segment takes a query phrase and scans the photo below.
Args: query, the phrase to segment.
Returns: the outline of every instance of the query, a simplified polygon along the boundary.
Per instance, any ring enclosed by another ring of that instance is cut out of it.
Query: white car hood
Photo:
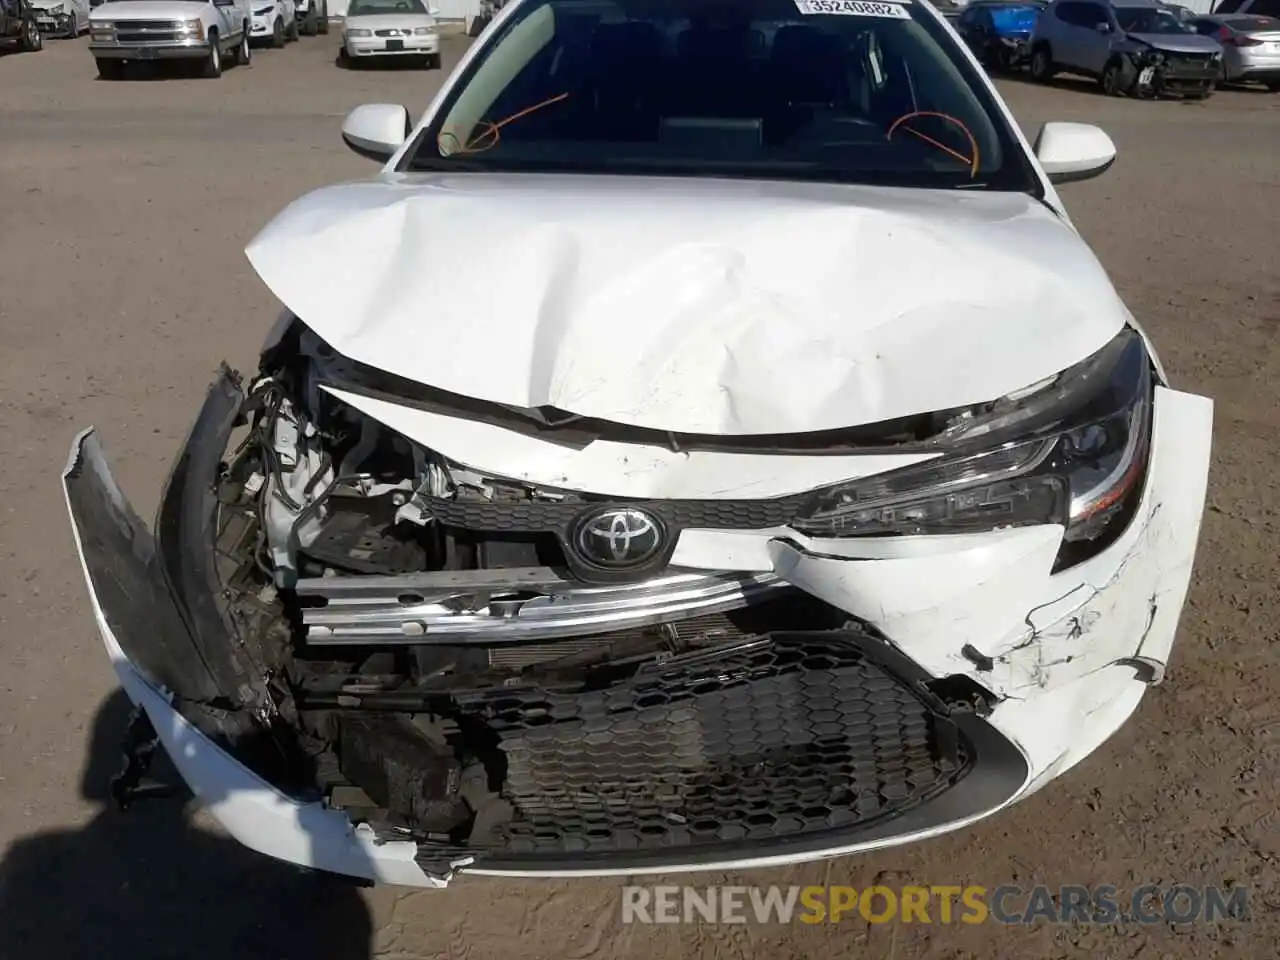
[[[354,28],[371,29],[387,29],[391,28],[412,30],[417,28],[436,26],[436,20],[429,15],[418,13],[392,13],[390,14],[375,14],[352,16],[347,16],[344,21],[343,28],[349,30]]]
[[[1026,195],[692,179],[465,174],[414,174],[324,188],[293,202],[249,243],[247,257],[271,290],[335,349],[359,362],[453,393],[519,407],[550,406],[584,416],[679,433],[734,435],[788,433],[835,429],[991,400],[1052,375],[1100,348],[1124,325],[1128,313],[1086,244],[1048,208]]]
[[[182,2],[174,0],[121,0],[118,2],[108,2],[93,9],[90,15],[90,21],[114,20],[131,18],[144,19],[163,19],[198,18],[206,9],[207,5],[199,2]]]

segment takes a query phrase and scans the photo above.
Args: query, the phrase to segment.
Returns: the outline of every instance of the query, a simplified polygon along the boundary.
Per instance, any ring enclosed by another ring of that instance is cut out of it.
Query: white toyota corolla
[[[379,882],[440,886],[454,874],[591,875],[777,864],[854,853],[961,829],[1030,795],[1098,749],[1164,676],[1193,566],[1210,456],[1212,402],[1171,386],[1152,346],[1069,220],[1054,185],[1103,173],[1116,150],[1094,126],[1050,122],[1030,146],[979,66],[931,5],[853,0],[516,0],[499,13],[415,126],[402,106],[360,106],[344,123],[346,143],[386,164],[369,180],[317,190],[284,209],[248,246],[251,265],[288,308],[266,341],[255,376],[219,372],[180,452],[150,533],[120,494],[92,428],[75,438],[64,486],[98,626],[122,683],[141,710],[129,742],[136,761],[159,742],[197,795],[242,843],[280,859]]]

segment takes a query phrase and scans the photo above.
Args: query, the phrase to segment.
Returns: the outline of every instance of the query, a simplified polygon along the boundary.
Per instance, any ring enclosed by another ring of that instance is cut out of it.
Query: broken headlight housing
[[[792,525],[805,534],[820,537],[953,534],[1035,524],[1061,524],[1065,537],[1055,569],[1073,565],[1102,550],[1122,532],[1138,498],[1148,459],[1153,390],[1151,364],[1141,337],[1128,327],[1095,354],[1064,372],[1000,400],[962,412],[933,443],[946,449],[942,455],[912,466],[821,491]]]

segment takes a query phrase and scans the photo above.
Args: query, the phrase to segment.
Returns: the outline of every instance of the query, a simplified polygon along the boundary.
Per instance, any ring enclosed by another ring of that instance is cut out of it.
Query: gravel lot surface
[[[1068,80],[1051,89],[1006,81],[1003,90],[1028,131],[1050,118],[1099,122],[1115,137],[1121,157],[1105,178],[1063,189],[1074,218],[1157,343],[1176,385],[1217,399],[1214,465],[1196,576],[1167,685],[1153,690],[1129,725],[1091,759],[1015,810],[948,838],[880,854],[733,878],[750,883],[1024,884],[1244,883],[1250,885],[1250,924],[1008,928],[964,925],[621,926],[617,882],[459,882],[444,892],[361,891],[326,882],[247,852],[176,803],[149,803],[121,816],[104,802],[123,711],[89,613],[57,482],[73,432],[89,423],[100,427],[126,492],[149,517],[173,454],[220,358],[247,367],[278,306],[247,265],[242,247],[277,210],[306,190],[374,170],[340,144],[340,118],[359,102],[394,101],[422,110],[443,75],[432,70],[338,71],[336,34],[257,54],[251,68],[229,69],[224,78],[99,83],[84,41],[51,41],[42,54],[0,54],[0,432],[7,463],[0,485],[0,960],[151,959],[267,960],[439,957],[570,958],[1054,958],[1275,957],[1280,940],[1279,679],[1280,385],[1280,95],[1228,90],[1201,104],[1113,101]]]

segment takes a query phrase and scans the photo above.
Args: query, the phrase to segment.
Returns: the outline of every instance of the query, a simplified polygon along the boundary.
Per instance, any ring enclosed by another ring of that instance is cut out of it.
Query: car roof
[[[1201,16],[1197,19],[1223,24],[1237,30],[1246,31],[1250,30],[1271,31],[1280,28],[1280,18],[1261,14],[1239,13],[1225,13],[1223,14],[1210,14]]]

